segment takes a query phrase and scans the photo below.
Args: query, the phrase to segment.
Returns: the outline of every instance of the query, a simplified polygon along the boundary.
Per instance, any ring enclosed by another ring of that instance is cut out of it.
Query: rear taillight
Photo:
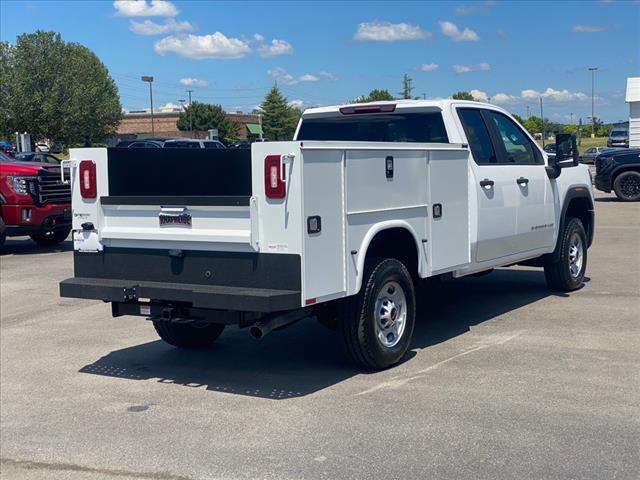
[[[267,198],[276,199],[283,199],[286,195],[286,183],[282,180],[286,173],[285,170],[285,165],[281,163],[281,155],[270,155],[265,158],[264,165],[265,193]]]
[[[94,162],[90,160],[82,160],[79,165],[79,177],[81,197],[87,199],[93,199],[97,197],[96,178],[96,166]]]

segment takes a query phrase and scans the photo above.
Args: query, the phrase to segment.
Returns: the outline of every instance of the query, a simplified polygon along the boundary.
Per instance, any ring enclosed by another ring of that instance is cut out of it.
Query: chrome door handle
[[[480,186],[486,189],[489,189],[493,187],[495,182],[493,180],[487,179],[485,178],[479,182]]]
[[[517,179],[516,182],[519,186],[524,186],[528,185],[529,181],[529,179],[524,177],[521,177]]]

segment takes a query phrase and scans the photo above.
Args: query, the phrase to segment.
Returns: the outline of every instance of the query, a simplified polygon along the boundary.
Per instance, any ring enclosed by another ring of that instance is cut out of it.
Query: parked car
[[[599,155],[609,150],[613,150],[616,148],[602,147],[591,147],[581,154],[579,158],[581,163],[588,163],[592,164],[595,163],[595,158]]]
[[[230,144],[228,148],[233,149],[247,149],[251,148],[251,143],[247,140],[237,140]]]
[[[596,167],[595,186],[597,189],[608,193],[613,190],[617,197],[623,201],[640,201],[640,149],[619,149],[601,154],[596,159],[595,163]]]
[[[34,162],[54,164],[59,164],[61,160],[55,156],[49,153],[37,152],[23,152],[15,154],[15,160],[23,162]]]
[[[50,153],[57,154],[61,154],[63,151],[63,145],[60,143],[54,143],[51,147],[49,151]]]
[[[35,151],[38,152],[49,152],[49,147],[47,144],[41,143],[37,143],[35,146]]]
[[[624,129],[615,129],[611,131],[611,132],[607,140],[607,147],[629,147],[629,134],[628,130]]]
[[[556,144],[554,143],[549,143],[551,144],[547,144],[544,146],[544,150],[547,154],[548,158],[555,158],[556,156]]]
[[[222,142],[215,140],[202,140],[194,139],[181,138],[177,139],[171,139],[164,142],[163,148],[191,148],[196,149],[200,148],[213,149],[226,149],[226,146]]]
[[[135,315],[150,318],[160,338],[177,347],[205,347],[216,340],[228,324],[246,327],[256,339],[312,316],[337,329],[354,361],[369,369],[384,369],[400,362],[411,345],[416,315],[416,289],[419,279],[442,275],[459,277],[514,264],[542,267],[550,290],[570,292],[582,287],[594,231],[594,202],[588,166],[579,165],[575,137],[564,134],[556,136],[557,156],[551,160],[522,126],[505,109],[479,102],[421,100],[313,108],[304,112],[294,141],[254,143],[251,149],[219,151],[213,163],[204,150],[147,150],[132,163],[128,149],[72,149],[73,166],[74,256],[75,276],[60,282],[61,296],[112,302],[112,316]]]
[[[39,245],[48,246],[58,244],[67,238],[71,230],[71,186],[61,182],[60,166],[31,161],[27,162],[16,161],[0,153],[0,247],[7,237],[28,235]]]

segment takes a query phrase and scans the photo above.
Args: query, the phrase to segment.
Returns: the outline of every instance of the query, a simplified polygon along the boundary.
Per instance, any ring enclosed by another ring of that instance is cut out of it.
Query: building
[[[114,144],[118,141],[123,140],[152,137],[151,118],[149,109],[138,111],[130,111],[125,113],[116,131],[116,135],[110,143]],[[177,123],[181,109],[166,109],[157,111],[154,109],[153,121],[154,127],[154,136],[158,138],[173,138],[178,137],[207,138],[207,132],[196,131],[192,132],[178,130]],[[258,114],[227,113],[227,118],[239,124],[238,139],[244,139],[259,136],[262,131]]]
[[[627,79],[627,85],[625,101],[629,104],[629,147],[640,147],[640,77],[631,77]]]

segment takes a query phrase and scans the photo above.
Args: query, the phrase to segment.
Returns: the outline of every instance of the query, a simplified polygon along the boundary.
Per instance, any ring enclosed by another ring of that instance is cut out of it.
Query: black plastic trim
[[[102,205],[137,205],[182,206],[249,206],[250,202],[250,196],[103,196],[99,198]]]
[[[560,257],[560,240],[566,224],[566,212],[571,201],[576,198],[586,198],[588,201],[590,206],[589,211],[592,221],[591,222],[591,226],[587,231],[587,247],[590,247],[593,241],[595,230],[595,217],[593,201],[587,190],[588,186],[575,186],[568,189],[562,207],[562,212],[560,218],[560,224],[555,248],[552,257],[553,261],[558,261]]]

